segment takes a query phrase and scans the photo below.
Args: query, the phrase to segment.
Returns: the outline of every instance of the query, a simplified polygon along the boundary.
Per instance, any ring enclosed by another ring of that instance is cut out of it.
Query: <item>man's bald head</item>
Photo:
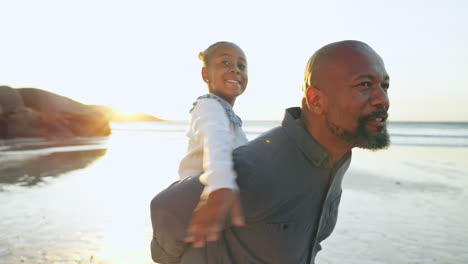
[[[349,51],[370,56],[374,56],[380,59],[380,57],[370,46],[363,42],[354,40],[347,40],[343,41],[335,42],[322,47],[313,54],[307,63],[306,68],[304,74],[303,91],[311,87],[316,86],[319,81],[321,76],[320,72],[324,69],[328,68],[339,60],[347,60],[343,56],[349,55],[351,53]]]

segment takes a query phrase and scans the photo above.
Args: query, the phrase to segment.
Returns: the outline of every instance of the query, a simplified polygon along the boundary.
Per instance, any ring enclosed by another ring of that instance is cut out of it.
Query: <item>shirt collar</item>
[[[236,115],[231,105],[226,101],[220,97],[216,95],[210,93],[198,97],[196,101],[194,102],[192,107],[189,112],[191,113],[200,99],[209,98],[217,100],[221,105],[224,109],[230,120],[234,123],[241,127],[242,125],[242,121],[240,117]]]
[[[328,153],[325,148],[318,143],[309,133],[306,129],[304,124],[301,118],[301,109],[298,107],[294,107],[286,109],[284,118],[281,125],[296,144],[296,145],[313,164],[318,167],[333,168],[333,164]],[[351,155],[351,151],[344,155],[342,159],[335,164],[339,166],[346,160],[349,159]]]

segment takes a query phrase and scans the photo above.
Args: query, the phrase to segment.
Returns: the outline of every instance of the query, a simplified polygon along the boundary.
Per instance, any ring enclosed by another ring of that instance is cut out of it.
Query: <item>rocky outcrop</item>
[[[110,134],[109,116],[94,107],[80,103],[66,97],[42,90],[34,88],[22,88],[16,89],[6,86],[0,86],[0,138],[37,137],[84,137],[105,136]]]

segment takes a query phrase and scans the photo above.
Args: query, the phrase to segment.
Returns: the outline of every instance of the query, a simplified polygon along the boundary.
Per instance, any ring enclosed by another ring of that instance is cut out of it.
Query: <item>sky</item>
[[[314,51],[328,43],[349,39],[364,41],[376,50],[384,60],[390,79],[390,121],[468,121],[468,40],[468,1],[460,0],[435,1],[431,0],[393,0],[317,1],[313,0],[263,1],[241,0],[227,2],[223,1],[193,0],[179,1],[135,0],[129,1],[110,0],[51,1],[0,0],[0,85],[7,85],[14,88],[29,87],[39,88],[66,96],[82,103],[108,105],[124,111],[145,112],[167,120],[185,120],[189,118],[188,111],[196,97],[206,93],[207,89],[200,76],[201,64],[197,54],[213,43],[221,40],[235,42],[245,51],[249,66],[249,82],[246,92],[237,99],[234,110],[245,120],[281,120],[285,108],[299,105],[303,72],[307,61]]]

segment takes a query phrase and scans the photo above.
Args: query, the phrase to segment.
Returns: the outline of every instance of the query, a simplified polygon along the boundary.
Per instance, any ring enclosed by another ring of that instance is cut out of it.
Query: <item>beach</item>
[[[335,230],[329,239],[324,241],[322,254],[318,254],[317,263],[432,263],[468,263],[468,254],[466,241],[468,241],[468,213],[465,208],[468,202],[468,152],[467,148],[419,147],[402,147],[396,146],[384,151],[374,152],[359,150],[353,152],[353,164],[343,182],[343,191],[338,222]]]
[[[186,122],[114,124],[111,137],[62,141],[21,140],[0,142],[0,264],[27,263],[57,263],[152,264],[149,248],[152,233],[149,212],[149,202],[155,194],[177,179],[177,167],[186,147],[184,132]],[[387,263],[468,263],[467,243],[468,237],[468,145],[458,143],[467,139],[465,125],[461,134],[452,135],[449,143],[438,144],[445,137],[428,137],[429,143],[424,144],[401,132],[405,125],[392,129],[396,143],[386,150],[374,152],[357,149],[353,151],[353,161],[343,183],[343,190],[337,226],[331,236],[322,243],[323,249],[318,255],[316,263]],[[251,139],[279,122],[260,123],[246,123],[247,135]]]

